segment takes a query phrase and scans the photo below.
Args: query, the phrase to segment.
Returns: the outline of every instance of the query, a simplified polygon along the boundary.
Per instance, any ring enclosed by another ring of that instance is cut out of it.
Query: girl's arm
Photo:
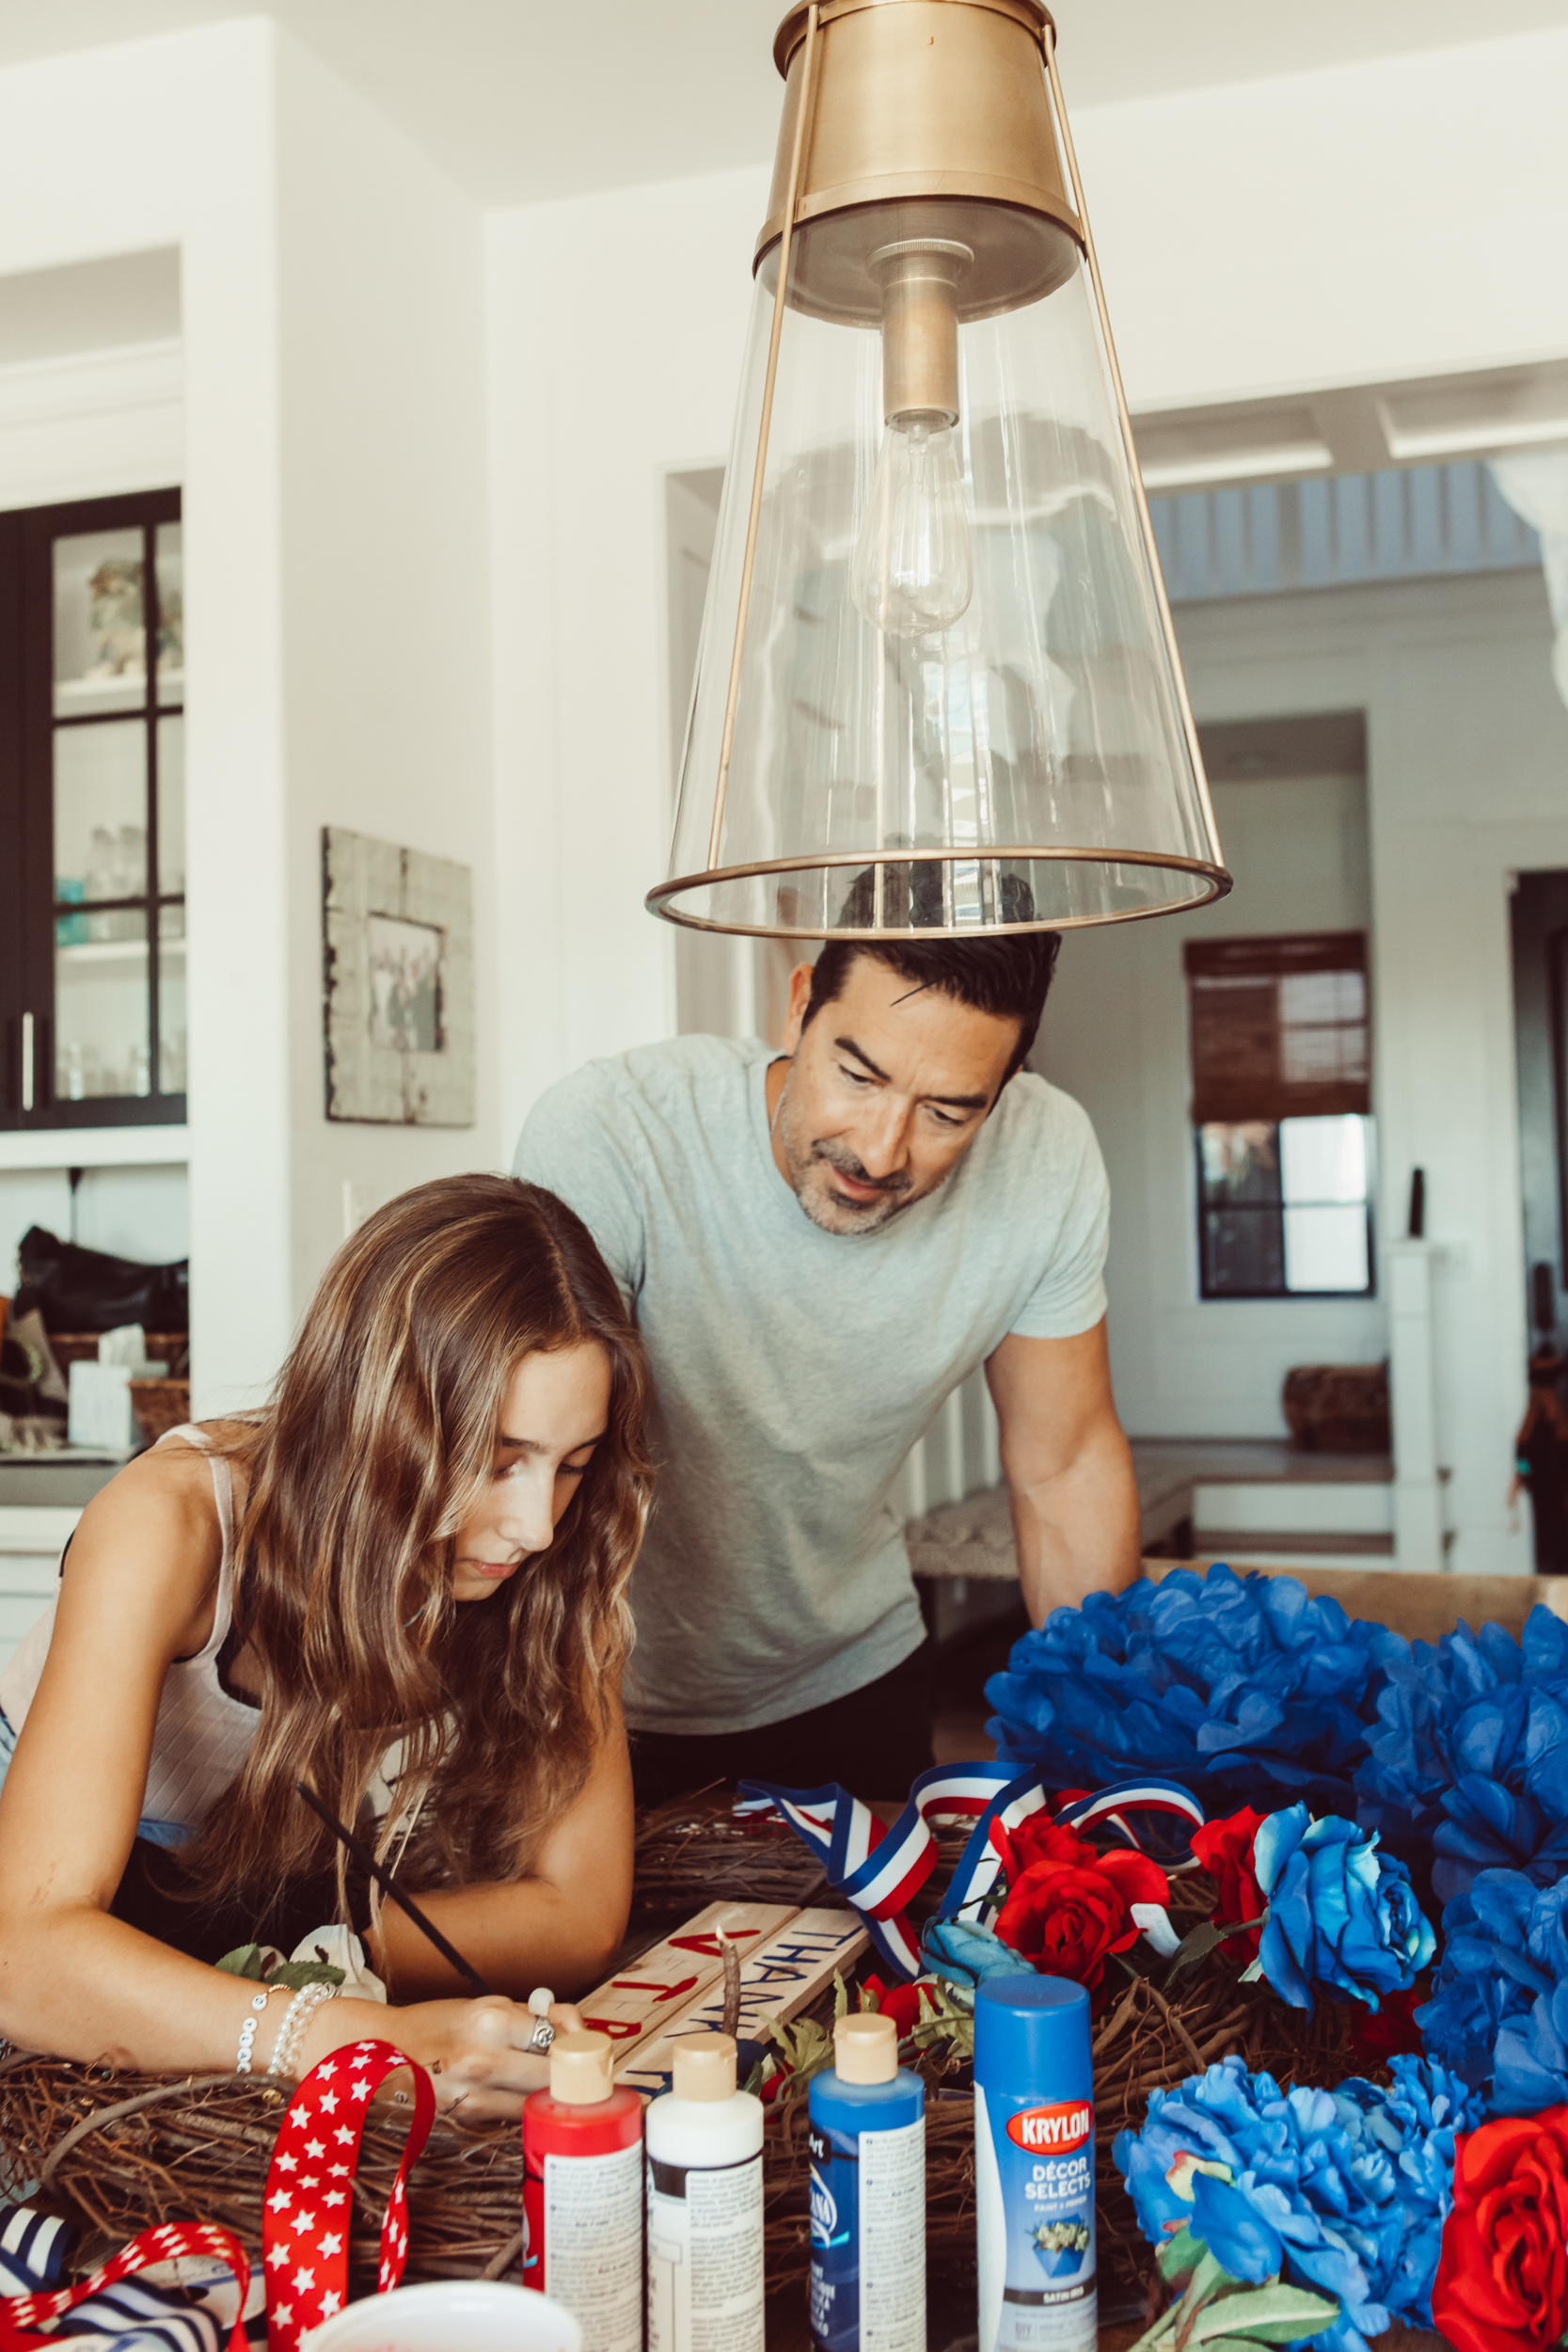
[[[618,1691],[588,1779],[579,1795],[544,1839],[526,1879],[418,1894],[419,1905],[489,1985],[522,2001],[540,1984],[573,1995],[595,1986],[605,1975],[624,1937],[631,1899],[634,1796]],[[464,1982],[396,1903],[384,1902],[379,1924],[390,1993],[399,1999],[448,1994]]]
[[[165,1676],[171,1661],[200,1647],[211,1633],[220,1543],[205,1459],[163,1449],[127,1467],[87,1508],[70,1549],[47,1663],[0,1791],[0,2032],[24,2048],[149,2071],[222,2072],[233,2068],[255,1987],[186,1957],[108,1915],[135,1837]],[[437,2074],[441,2104],[466,2093],[465,2120],[516,2113],[521,2095],[546,2079],[547,2062],[524,2051],[536,2021],[511,2002],[436,2001],[390,2011],[374,2003],[335,1999],[316,2010],[305,2040],[305,2063],[314,2063],[330,2049],[371,2035],[392,2040]],[[253,2066],[263,2073],[286,2004],[276,1995],[260,2024]]]

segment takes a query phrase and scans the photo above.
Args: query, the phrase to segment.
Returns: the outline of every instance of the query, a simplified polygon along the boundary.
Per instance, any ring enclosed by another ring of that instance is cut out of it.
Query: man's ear
[[[794,967],[790,975],[788,995],[781,1049],[784,1055],[793,1056],[799,1044],[810,996],[814,967],[807,961]]]

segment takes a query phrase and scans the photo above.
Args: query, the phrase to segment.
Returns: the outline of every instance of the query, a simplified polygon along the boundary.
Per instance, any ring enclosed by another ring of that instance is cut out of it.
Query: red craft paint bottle
[[[531,2094],[523,2104],[525,2283],[546,2293],[578,2319],[587,2352],[641,2352],[642,2338],[642,2100],[636,2091],[612,2085],[610,2038],[597,2031],[560,2033],[550,2050],[550,2088]]]

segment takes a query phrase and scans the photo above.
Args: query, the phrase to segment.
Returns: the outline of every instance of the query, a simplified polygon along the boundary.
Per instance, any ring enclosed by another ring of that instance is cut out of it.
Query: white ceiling
[[[399,123],[478,199],[489,204],[531,200],[763,162],[771,155],[781,95],[769,46],[785,0],[282,0],[270,11]],[[1055,0],[1067,96],[1079,105],[1518,33],[1568,23],[1566,0]],[[0,0],[0,64],[257,13],[223,0]]]

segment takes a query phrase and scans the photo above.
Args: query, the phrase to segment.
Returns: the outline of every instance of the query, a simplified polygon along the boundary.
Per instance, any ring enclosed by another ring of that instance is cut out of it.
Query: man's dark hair
[[[1045,930],[964,940],[905,938],[895,932],[869,939],[829,939],[816,962],[802,1031],[822,1007],[839,998],[856,956],[871,955],[919,989],[932,989],[977,1010],[1019,1023],[1019,1040],[1003,1084],[1022,1067],[1034,1043],[1061,944],[1060,932]],[[884,876],[884,916],[903,914],[914,927],[931,928],[942,921],[942,870],[938,861],[888,865]],[[875,868],[857,874],[837,917],[843,929],[865,929],[875,920]],[[1002,876],[1001,898],[1004,919],[1011,923],[1034,920],[1033,895],[1023,878],[1010,873]]]

